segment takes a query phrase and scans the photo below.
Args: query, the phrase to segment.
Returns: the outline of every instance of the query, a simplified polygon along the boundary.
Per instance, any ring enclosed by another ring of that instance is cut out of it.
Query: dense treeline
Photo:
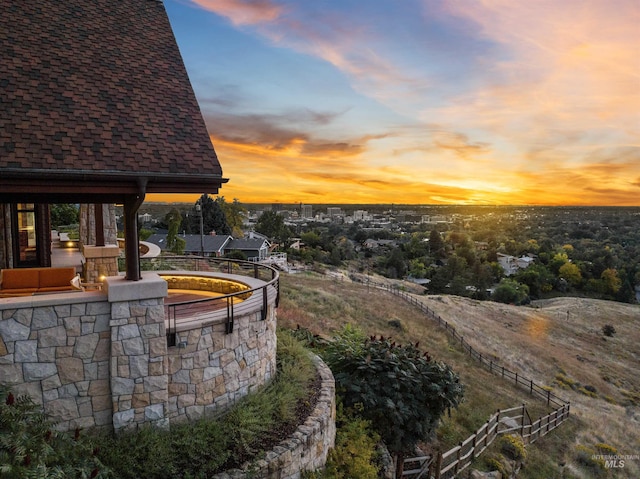
[[[368,228],[366,224],[348,225],[309,223],[298,232],[304,246],[299,250],[289,250],[290,256],[308,262],[315,261],[337,266],[349,262],[362,272],[375,272],[391,278],[412,278],[429,280],[427,288],[430,293],[448,293],[485,299],[492,298],[504,302],[519,303],[552,295],[581,295],[635,303],[635,285],[640,285],[640,230],[637,226],[640,219],[640,208],[490,207],[440,207],[437,214],[446,218],[446,222],[430,223],[392,222],[392,229]],[[532,265],[508,277],[498,261],[498,254],[533,257]]]

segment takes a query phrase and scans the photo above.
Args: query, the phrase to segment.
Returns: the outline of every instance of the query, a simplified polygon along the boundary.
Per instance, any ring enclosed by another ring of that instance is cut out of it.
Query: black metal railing
[[[165,317],[168,323],[167,333],[167,346],[174,346],[179,345],[177,341],[177,326],[182,320],[195,319],[206,321],[220,317],[220,311],[224,311],[225,327],[226,334],[232,333],[234,327],[235,305],[257,294],[262,294],[262,300],[256,303],[261,306],[261,320],[267,319],[269,291],[275,291],[275,307],[278,307],[280,295],[279,272],[273,267],[253,262],[223,258],[212,258],[196,256],[161,256],[153,258],[141,258],[140,264],[143,271],[183,272],[198,272],[217,273],[250,277],[263,281],[262,285],[256,287],[214,297],[177,302],[165,306]]]

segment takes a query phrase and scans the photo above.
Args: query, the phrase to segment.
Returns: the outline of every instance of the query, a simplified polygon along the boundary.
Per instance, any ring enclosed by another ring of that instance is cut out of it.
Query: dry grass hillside
[[[428,296],[416,294],[417,298],[455,327],[473,347],[484,354],[493,356],[502,364],[543,385],[552,387],[555,394],[571,402],[572,418],[568,423],[530,447],[530,458],[520,476],[527,478],[568,477],[584,478],[599,477],[640,477],[640,459],[627,460],[624,468],[603,470],[590,466],[579,458],[598,446],[605,444],[615,449],[618,455],[640,455],[640,306],[605,301],[573,298],[558,298],[536,302],[530,306],[519,307],[446,295]],[[280,325],[287,327],[304,326],[317,334],[328,336],[347,323],[356,324],[369,334],[391,335],[401,342],[420,341],[421,348],[454,367],[467,387],[466,400],[452,418],[444,420],[433,446],[445,449],[465,438],[495,410],[526,403],[533,416],[547,414],[546,405],[510,384],[478,367],[451,342],[443,331],[414,307],[390,294],[365,285],[350,282],[343,276],[326,276],[306,273],[282,276],[282,301],[278,315]],[[617,330],[612,337],[605,337],[601,329],[607,323]]]

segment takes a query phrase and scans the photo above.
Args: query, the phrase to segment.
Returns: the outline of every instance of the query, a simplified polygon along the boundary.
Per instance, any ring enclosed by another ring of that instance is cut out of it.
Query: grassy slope
[[[640,454],[640,425],[638,360],[640,356],[640,308],[636,306],[588,299],[562,298],[538,302],[532,307],[518,307],[445,295],[439,296],[417,296],[444,319],[456,325],[457,330],[479,351],[496,356],[500,361],[540,384],[552,386],[556,394],[571,401],[573,417],[570,424],[553,433],[556,439],[546,438],[531,446],[530,460],[520,477],[561,477],[561,464],[576,477],[598,477],[575,463],[577,445],[592,446],[597,443],[605,443],[617,448],[618,454]],[[420,341],[422,348],[454,367],[467,387],[466,401],[451,417],[443,421],[435,445],[445,450],[465,438],[496,410],[526,403],[532,417],[547,414],[546,405],[479,368],[452,344],[444,333],[415,308],[389,294],[336,277],[330,278],[308,273],[292,275],[282,274],[282,300],[278,314],[280,326],[294,327],[298,324],[327,337],[346,323],[358,324],[368,334],[390,335],[400,342]],[[608,471],[618,477],[640,477],[640,461],[628,461],[624,470]],[[601,327],[611,323],[617,331],[613,338],[602,339]],[[596,388],[596,398],[579,392],[580,384]],[[389,324],[393,319],[401,324],[401,329]]]

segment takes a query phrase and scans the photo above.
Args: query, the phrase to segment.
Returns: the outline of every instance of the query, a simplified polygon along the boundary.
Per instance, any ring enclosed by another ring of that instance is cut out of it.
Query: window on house
[[[35,205],[32,203],[20,203],[16,205],[17,241],[17,257],[19,266],[38,265],[37,235],[36,232],[36,216]]]

